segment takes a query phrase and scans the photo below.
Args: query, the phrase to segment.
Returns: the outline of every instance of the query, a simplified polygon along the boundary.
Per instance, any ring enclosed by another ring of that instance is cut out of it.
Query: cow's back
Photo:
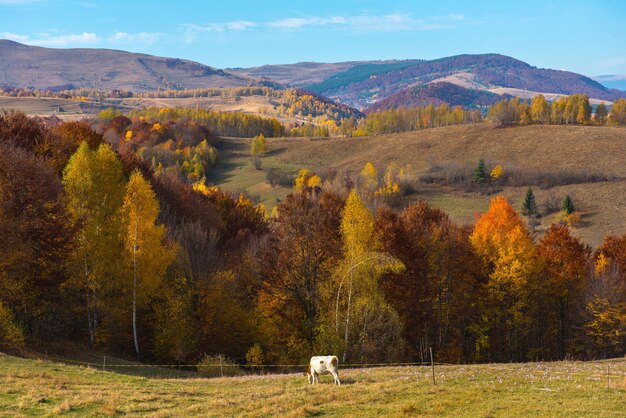
[[[329,370],[337,370],[338,360],[336,356],[312,356],[310,362],[310,366],[318,373],[323,373]]]

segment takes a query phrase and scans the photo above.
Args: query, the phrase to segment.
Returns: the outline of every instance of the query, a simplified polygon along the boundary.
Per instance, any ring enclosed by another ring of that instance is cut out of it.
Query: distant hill
[[[7,40],[0,40],[0,86],[11,87],[26,87],[36,89],[60,89],[93,88],[105,90],[129,90],[135,92],[141,92],[167,88],[211,88],[232,87],[264,84],[264,81],[240,74],[235,74],[188,60],[155,56],[108,49],[55,49],[30,46]]]
[[[394,60],[386,61],[357,61],[332,63],[302,62],[294,64],[272,65],[266,65],[258,67],[244,68],[229,68],[228,71],[254,77],[265,77],[281,84],[298,87],[306,87],[310,90],[320,93],[333,87],[366,79],[377,74],[399,68],[408,67],[420,61],[418,60],[408,60],[404,61]]]
[[[608,88],[591,78],[571,72],[537,68],[514,58],[497,54],[461,55],[433,60],[408,60],[362,61],[331,63],[302,62],[296,64],[272,65],[250,68],[219,69],[188,60],[155,56],[108,49],[55,49],[30,46],[7,40],[0,40],[0,87],[63,90],[67,89],[90,88],[101,90],[128,90],[134,92],[143,92],[167,89],[221,88],[260,85],[277,87],[286,86],[299,87],[357,109],[366,111],[427,103],[459,105],[471,107],[491,104],[503,95],[529,98],[541,93],[551,100],[563,95],[578,93],[587,94],[595,103],[612,101],[620,97],[626,97],[626,92]],[[601,80],[611,83],[622,80],[617,76],[604,76]]]
[[[321,74],[315,71],[308,83],[303,76],[308,73],[306,63],[277,66],[268,66],[238,71],[242,74],[271,77],[271,71],[280,66],[280,79],[288,84],[291,72],[299,74],[298,84],[318,93],[360,109],[368,108],[378,102],[383,103],[375,107],[409,105],[401,102],[402,97],[412,100],[414,88],[436,82],[447,82],[469,90],[473,90],[524,97],[531,97],[536,94],[543,93],[552,97],[577,93],[587,94],[591,98],[600,101],[612,101],[620,97],[626,96],[626,92],[608,88],[586,76],[566,71],[538,68],[516,59],[498,54],[483,54],[481,55],[461,55],[428,61],[422,60],[371,62],[361,62],[315,65],[326,70],[322,75],[327,77],[320,82]],[[452,105],[464,103],[442,100]],[[441,101],[441,97],[432,97],[433,102]],[[424,100],[428,91],[420,91]],[[398,95],[386,102],[381,101],[397,94]],[[403,93],[398,93],[408,88],[413,89]],[[463,92],[462,97],[470,95]]]
[[[443,104],[458,105],[470,108],[475,107],[480,107],[492,105],[504,97],[513,97],[510,95],[500,95],[482,90],[470,89],[448,82],[440,81],[413,87],[409,87],[402,90],[376,102],[367,108],[365,112],[369,112],[401,107],[422,106],[432,104],[437,106]]]

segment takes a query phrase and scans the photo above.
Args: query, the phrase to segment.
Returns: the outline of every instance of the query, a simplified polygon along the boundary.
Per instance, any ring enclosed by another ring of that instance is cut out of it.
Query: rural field
[[[372,162],[381,173],[392,162],[409,169],[416,180],[435,165],[453,164],[467,167],[469,173],[480,158],[484,158],[490,168],[499,163],[507,170],[515,170],[537,173],[592,173],[608,177],[610,181],[595,183],[578,183],[547,188],[533,187],[539,203],[551,196],[561,199],[565,194],[571,194],[583,216],[582,222],[572,232],[590,245],[598,245],[606,234],[619,233],[626,228],[626,167],[623,162],[623,151],[626,147],[626,129],[618,127],[576,126],[528,126],[497,128],[488,123],[454,126],[370,137],[318,139],[300,138],[268,139],[269,151],[263,158],[263,170],[254,170],[250,155],[250,140],[233,138],[218,141],[219,161],[207,179],[231,191],[245,190],[259,199],[269,210],[290,192],[290,188],[272,187],[266,181],[266,170],[270,168],[293,173],[304,167],[322,174],[330,169],[345,170],[357,175],[367,162]],[[418,183],[409,199],[421,198],[449,213],[457,223],[473,223],[477,212],[487,211],[491,196],[440,185]],[[527,187],[506,187],[501,191],[519,211]],[[539,230],[550,225],[553,217],[545,217]]]
[[[0,359],[0,416],[76,415],[103,416],[121,415],[136,416],[390,416],[476,416],[489,417],[504,416],[621,417],[626,409],[626,361],[619,359],[594,362],[569,362],[468,365],[439,365],[435,367],[436,386],[432,384],[431,367],[418,366],[352,369],[339,370],[342,386],[334,387],[330,376],[322,376],[320,385],[310,386],[302,374],[264,375],[208,379],[195,377],[172,379],[127,375],[42,360],[24,359],[1,354]]]
[[[268,97],[260,95],[236,97],[219,97],[221,96],[190,98],[128,98],[122,99],[106,98],[101,101],[89,100],[82,101],[70,99],[43,97],[20,97],[0,96],[0,110],[17,110],[33,116],[55,116],[65,120],[79,120],[85,118],[93,118],[102,110],[112,107],[123,112],[151,107],[176,107],[201,108],[215,111],[228,112],[236,112],[267,117],[274,117],[282,123],[304,122],[304,118],[289,117],[281,114],[276,110]]]

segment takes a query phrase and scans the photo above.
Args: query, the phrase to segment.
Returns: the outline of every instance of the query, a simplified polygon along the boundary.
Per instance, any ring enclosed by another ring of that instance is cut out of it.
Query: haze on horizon
[[[136,1],[131,4],[121,1],[0,0],[0,37],[32,45],[60,48],[82,47],[118,49],[193,60],[220,68],[245,67],[306,61],[330,62],[360,60],[429,59],[467,53],[498,53],[511,56],[538,67],[569,70],[591,76],[610,74],[626,75],[626,25],[626,3],[618,0],[596,1],[531,0],[517,3],[484,1],[468,2],[449,0],[433,2],[409,1],[389,1],[384,4],[371,0],[297,2],[280,0],[261,5],[255,0],[235,0],[221,3],[193,1],[184,3]]]

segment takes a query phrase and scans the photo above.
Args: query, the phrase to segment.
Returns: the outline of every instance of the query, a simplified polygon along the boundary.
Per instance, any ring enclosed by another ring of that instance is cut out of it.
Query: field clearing
[[[581,222],[572,232],[592,246],[599,245],[606,234],[623,234],[626,230],[626,127],[569,126],[535,126],[498,128],[485,124],[455,126],[371,137],[318,139],[302,138],[268,138],[269,152],[263,159],[263,171],[255,170],[250,157],[250,139],[225,138],[218,142],[219,162],[207,179],[229,190],[245,190],[259,197],[268,210],[292,190],[284,187],[272,188],[265,180],[266,168],[275,168],[294,173],[303,167],[323,174],[330,168],[358,173],[367,162],[372,162],[380,172],[393,162],[401,166],[408,166],[416,179],[434,165],[451,163],[475,165],[479,158],[485,158],[489,167],[499,163],[507,170],[512,168],[533,172],[552,172],[560,170],[595,173],[619,178],[609,182],[575,184],[544,189],[533,187],[539,205],[551,195],[560,200],[566,194],[571,194],[576,206],[584,214]],[[416,192],[409,196],[410,200],[422,199],[447,211],[455,222],[465,224],[472,224],[477,213],[486,211],[491,196],[433,185],[418,185]],[[519,211],[526,187],[507,187],[502,192]],[[555,217],[549,216],[541,220],[540,232],[549,226]]]
[[[149,107],[170,108],[178,107],[201,108],[217,111],[234,112],[240,112],[265,117],[273,117],[286,124],[305,121],[305,118],[297,118],[281,115],[274,109],[269,97],[262,95],[255,95],[251,96],[243,96],[237,99],[233,97],[223,97],[218,96],[193,98],[144,98],[106,99],[102,102],[72,100],[68,99],[37,97],[16,97],[0,96],[0,109],[14,109],[32,116],[47,116],[54,115],[62,119],[75,119],[79,117],[93,117],[102,110],[112,107],[124,112],[135,109],[141,109]],[[59,107],[64,110],[59,112]]]
[[[417,416],[561,416],[565,417],[582,416],[619,417],[626,411],[626,361],[622,359],[598,362],[571,362],[435,366],[436,385],[432,384],[430,367],[419,366],[339,370],[343,386],[333,387],[331,377],[323,376],[319,385],[310,386],[302,374],[273,375],[204,379],[163,379],[132,376],[39,360],[32,360],[0,355],[0,414],[7,416],[25,416],[66,414],[70,415],[233,416]]]
[[[65,120],[69,119],[73,120],[91,117],[111,105],[98,103],[94,102],[55,98],[20,97],[14,97],[0,96],[0,110],[16,110],[32,116],[49,116],[53,115]],[[63,111],[58,111],[60,107]]]

